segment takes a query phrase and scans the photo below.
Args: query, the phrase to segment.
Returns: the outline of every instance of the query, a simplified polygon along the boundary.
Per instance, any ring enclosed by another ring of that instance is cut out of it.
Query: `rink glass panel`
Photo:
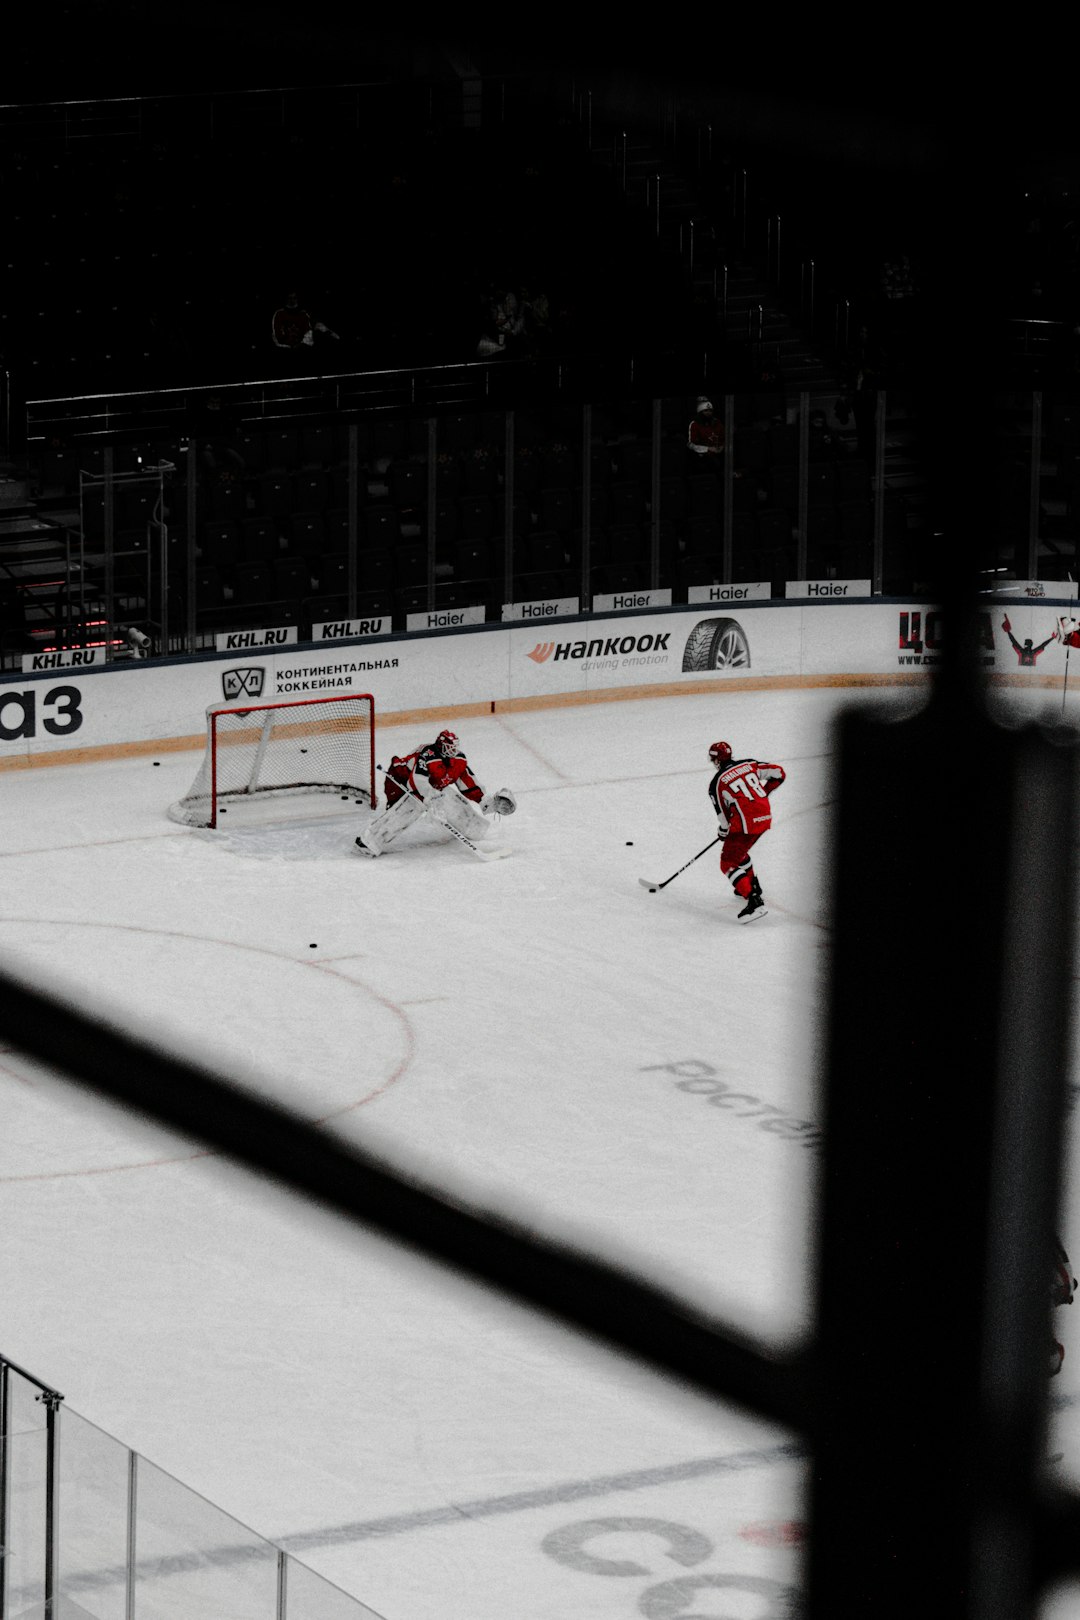
[[[5,1555],[3,1565],[6,1601],[5,1613],[15,1616],[43,1610],[46,1589],[47,1447],[46,1414],[40,1387],[21,1376],[13,1367],[3,1368],[7,1383],[7,1419],[6,1450],[8,1475],[6,1509],[7,1518]]]
[[[283,1599],[282,1620],[383,1620],[376,1611],[355,1600],[309,1568],[289,1557],[285,1562],[283,1582]]]
[[[187,1620],[191,1615],[229,1616],[231,1620],[263,1620],[276,1614],[277,1574],[277,1549],[149,1462],[138,1459],[135,1516],[135,1559],[138,1620]]]
[[[130,1453],[126,1447],[65,1407],[61,1416],[60,1477],[60,1590],[63,1604],[73,1604],[96,1620],[127,1620],[128,1536]]]

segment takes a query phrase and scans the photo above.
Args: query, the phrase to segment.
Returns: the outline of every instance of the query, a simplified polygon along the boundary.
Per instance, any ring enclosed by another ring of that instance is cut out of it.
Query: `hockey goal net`
[[[210,706],[207,711],[207,739],[205,755],[189,792],[167,810],[172,819],[190,826],[216,827],[219,814],[231,804],[259,797],[328,793],[355,796],[374,806],[376,802],[375,778],[374,701],[370,694],[349,694],[235,707]]]

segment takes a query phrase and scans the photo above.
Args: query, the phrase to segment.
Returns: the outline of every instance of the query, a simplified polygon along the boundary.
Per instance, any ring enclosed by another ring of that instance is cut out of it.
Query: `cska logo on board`
[[[265,682],[265,668],[261,666],[244,669],[234,669],[223,672],[222,679],[223,694],[226,699],[231,700],[245,696],[256,698],[262,695]]]
[[[944,617],[941,611],[916,609],[899,612],[897,665],[902,666],[932,667],[941,663]],[[975,615],[973,630],[975,649],[982,665],[993,665],[995,657],[995,638],[990,613],[980,612]]]

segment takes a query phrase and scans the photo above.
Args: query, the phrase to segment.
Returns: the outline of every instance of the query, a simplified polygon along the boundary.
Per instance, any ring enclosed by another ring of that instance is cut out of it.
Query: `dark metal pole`
[[[734,396],[729,393],[724,396],[724,457],[722,498],[723,520],[722,551],[722,582],[728,585],[733,579],[734,557],[733,546],[734,491]]]
[[[809,392],[801,391],[799,397],[797,486],[796,579],[807,580],[808,487],[809,467]]]
[[[1076,822],[1075,747],[994,727],[962,694],[943,694],[915,719],[889,724],[852,715],[842,728],[835,858],[835,940],[818,1321],[818,1382],[810,1562],[812,1617],[863,1614],[893,1620],[934,1609],[957,1620],[1015,1620],[1026,1613],[1038,1464],[1047,1404],[1048,1282],[1058,1175],[1056,1142],[1065,1070],[1074,898],[1051,854],[1068,848]],[[911,789],[947,779],[963,781],[965,802],[995,807],[967,817],[942,870],[910,818]],[[960,1286],[945,1254],[962,1255],[969,1282]]]
[[[39,1398],[46,1407],[46,1427],[45,1538],[44,1555],[44,1620],[59,1620],[59,1552],[60,1548],[59,1481],[59,1457],[60,1435],[59,1410],[63,1397],[54,1391],[45,1391]]]
[[[581,457],[582,474],[580,604],[581,611],[587,611],[591,602],[591,531],[592,445],[592,406],[587,403],[582,406]]]
[[[650,519],[650,564],[649,589],[654,590],[660,586],[660,519],[661,419],[662,401],[655,398],[652,403],[651,444]]]
[[[138,1502],[138,1455],[129,1449],[128,1461],[125,1584],[125,1620],[136,1620],[137,1550],[138,1541],[137,1530]]]
[[[427,606],[429,613],[436,607],[436,563],[437,533],[436,515],[437,503],[437,455],[438,451],[437,420],[433,415],[427,422],[427,482],[426,486],[427,506],[426,534],[427,538],[427,569],[426,574],[428,601]]]
[[[104,552],[104,569],[103,586],[106,656],[113,629],[115,612],[114,592],[115,586],[115,506],[114,451],[111,446],[105,446],[103,456]],[[88,634],[88,627],[84,621],[81,632],[85,640]]]
[[[876,396],[874,442],[872,539],[872,593],[881,594],[884,588],[885,568],[884,548],[885,454],[887,397],[885,389],[879,389]]]
[[[186,640],[188,653],[194,653],[196,649],[197,631],[197,447],[195,441],[189,441],[186,454],[185,467],[186,512],[185,519]]]
[[[357,615],[358,573],[359,481],[359,442],[358,425],[354,422],[349,424],[347,440],[347,536],[348,556],[347,579],[347,617],[351,619]]]
[[[9,1499],[10,1483],[10,1374],[8,1364],[0,1358],[0,1620],[7,1620],[7,1591]]]
[[[505,414],[504,461],[504,537],[503,560],[503,603],[514,602],[514,499],[515,487],[514,468],[515,446],[515,427],[514,412],[508,409]]]

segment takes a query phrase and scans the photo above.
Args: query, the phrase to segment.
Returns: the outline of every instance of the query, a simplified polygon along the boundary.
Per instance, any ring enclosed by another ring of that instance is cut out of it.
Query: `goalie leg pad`
[[[451,826],[463,836],[476,844],[492,835],[491,821],[484,817],[479,808],[453,788],[448,788],[429,803],[429,812],[433,818]]]
[[[410,794],[405,794],[371,819],[363,834],[365,843],[379,854],[424,813],[424,805]]]

